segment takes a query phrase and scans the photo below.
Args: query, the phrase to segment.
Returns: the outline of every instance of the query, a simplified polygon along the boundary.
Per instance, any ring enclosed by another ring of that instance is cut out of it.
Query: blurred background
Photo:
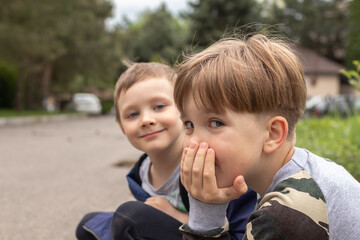
[[[344,166],[356,179],[360,179],[360,0],[130,0],[0,0],[0,239],[75,239],[74,231],[77,223],[84,214],[91,211],[113,211],[120,203],[133,199],[127,188],[125,176],[141,153],[130,145],[115,122],[113,103],[114,86],[121,73],[126,69],[121,60],[125,58],[135,62],[157,61],[174,65],[182,60],[182,53],[202,50],[222,37],[261,31],[269,33],[274,31],[290,39],[304,67],[308,94],[305,113],[297,127],[297,146],[307,148]]]
[[[118,77],[125,69],[120,60],[126,57],[134,62],[147,61],[162,61],[172,65],[181,59],[181,51],[200,50],[218,40],[221,36],[234,33],[236,28],[251,24],[246,28],[242,28],[241,33],[257,31],[263,28],[258,23],[271,25],[273,29],[287,36],[296,44],[304,65],[309,89],[309,97],[316,95],[333,95],[354,93],[345,76],[339,74],[339,69],[354,69],[353,61],[360,59],[359,0],[241,0],[179,0],[156,1],[94,0],[64,0],[60,2],[55,0],[44,1],[40,0],[0,0],[0,109],[33,110],[63,111],[71,100],[74,93],[81,92],[93,93],[101,99],[103,113],[111,110],[113,88]]]

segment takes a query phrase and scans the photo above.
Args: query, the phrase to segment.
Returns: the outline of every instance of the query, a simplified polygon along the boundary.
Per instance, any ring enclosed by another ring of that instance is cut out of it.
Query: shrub
[[[114,104],[113,100],[105,100],[101,99],[102,110],[102,114],[106,114],[109,113],[112,108]]]
[[[4,62],[0,61],[0,108],[2,108],[9,109],[14,108],[15,102],[16,80],[17,76],[17,72],[15,68]]]
[[[356,90],[360,92],[360,61],[356,60],[354,60],[353,63],[355,67],[355,70],[349,70],[347,71],[343,69],[340,70],[340,74],[341,73],[346,76],[349,82],[349,84],[353,86]]]

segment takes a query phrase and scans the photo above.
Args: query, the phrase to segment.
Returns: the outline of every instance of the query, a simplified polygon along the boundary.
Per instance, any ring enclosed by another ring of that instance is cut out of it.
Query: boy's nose
[[[151,125],[154,125],[156,123],[156,119],[150,114],[147,113],[143,114],[143,115],[141,123],[141,126],[144,127]]]

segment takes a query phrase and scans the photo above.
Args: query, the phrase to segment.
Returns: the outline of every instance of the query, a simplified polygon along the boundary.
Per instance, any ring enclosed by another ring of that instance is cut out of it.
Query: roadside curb
[[[62,121],[72,119],[77,119],[86,117],[86,115],[80,114],[59,114],[61,115],[49,116],[36,116],[16,117],[0,117],[0,129],[1,127],[10,126],[20,126],[30,124],[38,123],[42,123],[54,121]]]

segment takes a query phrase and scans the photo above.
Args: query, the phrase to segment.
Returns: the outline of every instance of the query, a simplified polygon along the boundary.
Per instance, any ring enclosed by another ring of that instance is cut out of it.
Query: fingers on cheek
[[[187,190],[190,187],[191,183],[191,175],[192,161],[187,154],[188,150],[187,148],[185,149],[184,150],[183,157],[181,165],[181,179],[182,183]]]
[[[192,173],[193,177],[198,178],[202,178],[202,175],[204,166],[205,150],[201,148],[200,147],[196,154],[193,164],[192,169]]]
[[[214,150],[209,148],[206,155],[204,167],[203,177],[205,185],[204,188],[208,193],[212,192],[213,188],[217,186],[216,182],[215,169],[215,157]]]
[[[215,176],[215,157],[213,149],[209,148],[206,153],[205,161],[204,166],[204,178],[207,178],[208,181],[210,177],[211,178]]]
[[[186,177],[191,176],[191,166],[188,164],[184,163],[181,167],[181,175],[182,177]]]
[[[184,148],[181,160],[181,168],[182,170],[185,160],[186,156],[188,149],[189,148]]]
[[[208,148],[206,143],[202,143],[201,142],[200,147],[196,153],[195,159],[193,165],[192,173],[194,177],[201,177],[202,179],[202,176],[206,154]]]

